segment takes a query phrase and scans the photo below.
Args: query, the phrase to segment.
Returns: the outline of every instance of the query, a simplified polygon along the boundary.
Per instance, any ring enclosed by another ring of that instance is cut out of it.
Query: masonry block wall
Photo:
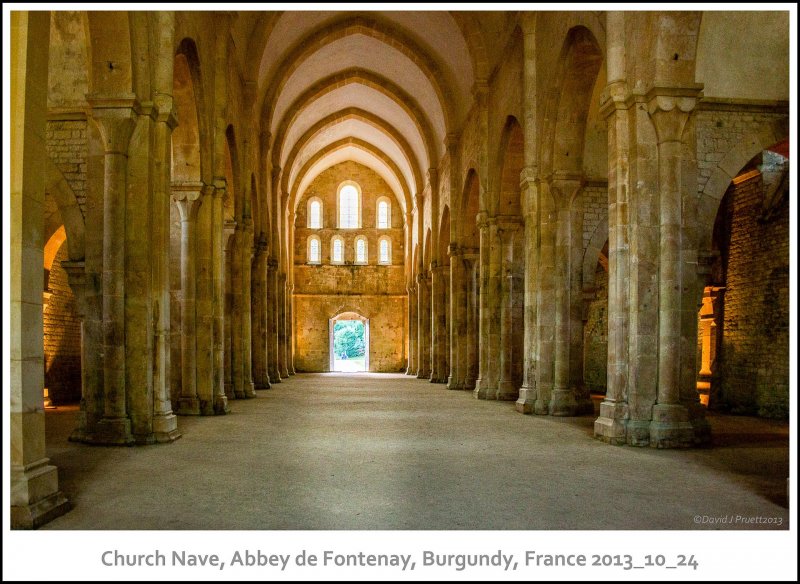
[[[789,209],[788,198],[778,201],[768,213],[765,207],[765,190],[761,173],[750,179],[729,187],[722,211],[729,214],[730,236],[724,303],[724,326],[720,370],[721,404],[715,404],[736,413],[754,414],[775,418],[788,418],[789,408]]]
[[[46,146],[48,155],[55,165],[61,172],[73,191],[82,212],[84,212],[87,190],[87,120],[51,120],[47,122],[46,137]]]
[[[294,366],[297,371],[319,372],[330,370],[329,353],[329,320],[344,312],[355,312],[370,320],[369,370],[377,372],[399,372],[405,369],[405,339],[407,326],[405,281],[403,211],[393,192],[377,173],[353,161],[347,161],[336,165],[321,173],[308,187],[296,210],[294,246]],[[337,198],[338,186],[347,180],[357,182],[362,192],[362,227],[358,229],[337,229]],[[383,195],[391,200],[391,229],[376,229],[376,200]],[[323,228],[308,229],[308,199],[318,197],[323,203]],[[307,262],[308,239],[312,236],[319,236],[321,244],[321,264],[312,266]],[[331,240],[335,234],[344,239],[344,265],[331,265]],[[378,240],[385,235],[391,237],[391,265],[378,265]],[[368,249],[368,265],[355,265],[355,239],[359,236],[366,236]]]
[[[598,263],[594,281],[595,297],[589,304],[584,329],[584,383],[590,392],[604,394],[607,388],[608,336],[608,272]]]
[[[68,283],[68,277],[61,265],[62,261],[68,260],[67,245],[62,244],[51,267],[45,297],[49,294],[43,314],[44,326],[45,386],[48,388],[50,397],[54,405],[59,405],[79,402],[81,397],[81,322],[76,313],[74,295]]]

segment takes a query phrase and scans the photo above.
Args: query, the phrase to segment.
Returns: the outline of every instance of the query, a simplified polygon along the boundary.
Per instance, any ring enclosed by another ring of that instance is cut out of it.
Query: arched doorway
[[[369,371],[369,320],[356,312],[343,312],[329,320],[329,349],[330,371],[339,372],[362,372]]]

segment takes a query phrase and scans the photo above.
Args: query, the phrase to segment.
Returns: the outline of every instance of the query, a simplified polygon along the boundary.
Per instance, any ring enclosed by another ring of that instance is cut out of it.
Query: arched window
[[[368,262],[367,241],[364,236],[358,236],[355,241],[355,264],[365,264]]]
[[[391,264],[391,241],[388,237],[384,236],[379,239],[379,264],[387,265]]]
[[[380,197],[377,202],[377,210],[376,214],[377,220],[377,229],[387,229],[391,227],[391,207],[390,200],[386,197]]]
[[[315,236],[311,236],[308,240],[308,264],[319,264],[321,260],[321,246],[319,237]]]
[[[338,236],[333,236],[331,243],[331,262],[334,264],[342,264],[344,261],[344,242],[342,238]]]
[[[320,199],[316,197],[310,199],[308,203],[307,228],[318,229],[322,228],[322,203]]]
[[[359,228],[361,225],[361,194],[360,187],[355,183],[351,181],[346,181],[339,187],[338,200],[338,206],[339,228]]]

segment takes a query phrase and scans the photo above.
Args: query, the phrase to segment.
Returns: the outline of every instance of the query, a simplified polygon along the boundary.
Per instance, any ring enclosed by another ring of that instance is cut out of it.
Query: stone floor
[[[695,524],[694,517],[781,517],[781,529],[788,529],[787,479],[789,471],[789,423],[712,414],[714,447],[682,451],[610,446],[592,438],[593,417],[569,418],[522,416],[514,411],[513,403],[478,401],[468,392],[457,392],[400,374],[301,374],[258,394],[258,399],[232,402],[231,416],[180,418],[181,439],[172,444],[143,447],[94,447],[66,441],[76,417],[75,408],[59,408],[47,412],[48,454],[59,469],[62,488],[75,508],[42,529],[442,529],[446,530],[631,529],[775,528],[775,525]]]

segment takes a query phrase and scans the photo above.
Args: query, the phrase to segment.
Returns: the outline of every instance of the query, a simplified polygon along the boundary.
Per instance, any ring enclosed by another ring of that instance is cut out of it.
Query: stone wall
[[[788,136],[788,115],[779,108],[759,107],[746,108],[738,105],[708,102],[701,102],[696,119],[698,181],[698,192],[703,192],[714,170],[730,151],[738,147],[746,147],[753,142],[753,137],[764,134],[768,129],[774,129],[775,136]]]
[[[584,382],[587,388],[593,393],[605,393],[607,388],[608,334],[608,272],[598,263],[594,281],[595,297],[589,304],[584,329]]]
[[[330,371],[329,348],[329,319],[344,312],[355,312],[369,319],[369,370],[373,372],[403,372],[406,366],[404,347],[407,326],[406,319],[406,296],[342,295],[314,295],[294,294],[295,344],[294,366],[296,371],[303,372]]]
[[[735,413],[745,413],[776,418],[787,418],[789,410],[789,211],[788,198],[782,198],[766,217],[764,211],[765,190],[761,174],[729,187],[722,211],[729,214],[730,236],[724,296],[724,325],[720,369],[720,404],[710,404],[728,408]]]
[[[599,224],[603,221],[608,222],[608,185],[595,182],[586,185],[583,189],[582,197],[584,210],[583,223],[583,247],[584,253],[587,248]]]
[[[294,364],[296,371],[329,371],[329,320],[344,312],[355,312],[370,320],[369,371],[400,372],[406,367],[405,342],[407,327],[405,277],[403,213],[398,201],[385,181],[369,168],[348,160],[321,173],[308,187],[296,210],[294,245]],[[362,227],[358,229],[337,229],[337,188],[345,180],[357,181],[362,193]],[[376,199],[386,195],[391,200],[391,229],[376,229]],[[307,228],[308,200],[317,196],[323,203],[323,226],[320,230]],[[378,239],[386,234],[391,238],[391,265],[378,265]],[[321,264],[312,266],[307,263],[308,238],[317,235],[321,243]],[[355,265],[355,237],[364,235],[368,240],[368,265]],[[344,265],[331,265],[331,239],[336,234],[344,239]]]
[[[87,170],[87,120],[52,120],[47,122],[46,137],[47,154],[61,172],[73,191],[83,214],[85,213]]]
[[[67,274],[61,266],[62,261],[68,260],[67,245],[62,244],[51,267],[45,295],[50,294],[43,314],[44,328],[45,387],[48,387],[50,397],[54,405],[80,402],[81,394],[81,322],[76,313],[75,300],[72,290],[69,286]]]

